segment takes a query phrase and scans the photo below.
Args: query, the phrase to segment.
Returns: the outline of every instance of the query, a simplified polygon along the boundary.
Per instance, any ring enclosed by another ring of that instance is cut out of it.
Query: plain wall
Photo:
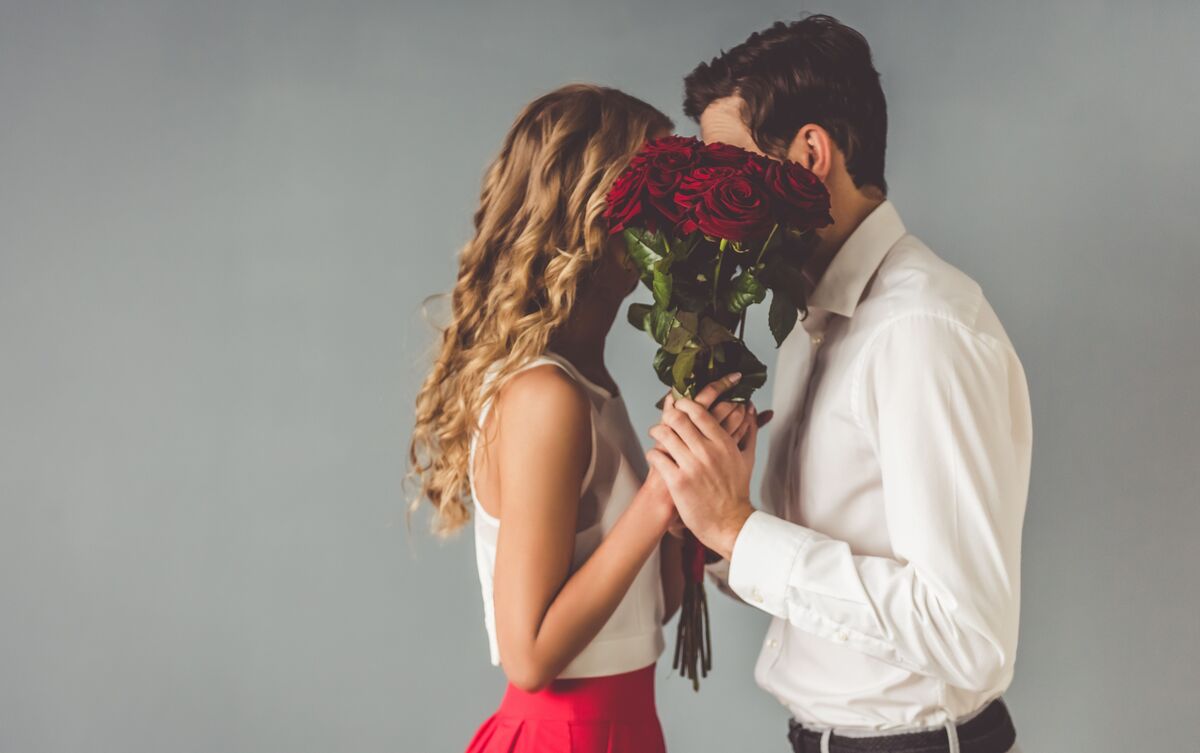
[[[467,237],[483,169],[521,105],[566,80],[614,84],[660,106],[692,134],[680,111],[682,77],[696,64],[775,20],[822,9],[861,29],[873,44],[891,109],[888,181],[909,228],[983,285],[1025,362],[1035,409],[1035,459],[1024,547],[1021,650],[1009,699],[1025,751],[1194,750],[1200,632],[1200,325],[1197,199],[1200,169],[1200,12],[1195,3],[714,2],[710,0],[495,0],[491,2],[0,2],[0,753],[458,751],[499,700],[504,677],[489,665],[470,533],[442,545],[425,534],[423,514],[408,535],[400,487],[413,402],[434,334],[420,319],[421,300],[452,285],[456,250]],[[785,712],[751,680],[765,615],[715,596],[715,670],[697,695],[660,663],[660,710],[673,750],[785,751]],[[643,431],[661,388],[652,377],[650,341],[620,321],[609,343],[609,363]],[[772,356],[762,319],[752,322],[757,352]]]

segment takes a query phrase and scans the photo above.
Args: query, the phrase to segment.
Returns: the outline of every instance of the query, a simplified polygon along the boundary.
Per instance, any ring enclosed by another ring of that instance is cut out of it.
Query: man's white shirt
[[[773,615],[755,671],[757,682],[809,727],[865,732],[931,727],[968,717],[1006,690],[1012,678],[1018,631],[1021,534],[1030,473],[1031,419],[1026,379],[1014,349],[978,285],[907,233],[895,208],[886,201],[867,217],[838,252],[809,301],[810,313],[782,344],[773,377],[773,423],[760,509],[751,516],[737,538],[728,568],[728,587],[745,601]]]

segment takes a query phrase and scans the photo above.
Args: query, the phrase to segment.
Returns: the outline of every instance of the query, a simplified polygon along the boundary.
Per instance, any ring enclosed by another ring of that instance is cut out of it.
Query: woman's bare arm
[[[654,475],[643,487],[603,541],[578,571],[570,575],[581,485],[591,453],[590,408],[582,388],[553,366],[533,368],[514,377],[496,398],[496,439],[490,446],[498,476],[500,527],[495,569],[494,593],[497,636],[502,664],[511,682],[525,690],[537,690],[553,680],[590,642],[609,619],[647,559],[661,542],[674,510],[664,484]]]

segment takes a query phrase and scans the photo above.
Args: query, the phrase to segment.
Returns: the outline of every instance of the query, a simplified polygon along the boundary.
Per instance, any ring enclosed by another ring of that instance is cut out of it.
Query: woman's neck
[[[586,378],[615,394],[618,390],[605,365],[604,358],[606,338],[615,320],[619,306],[598,306],[593,302],[581,300],[574,314],[552,338],[549,346],[553,351],[569,360]]]
[[[608,388],[615,387],[604,363],[604,341],[583,342],[571,340],[556,340],[551,343],[551,349],[568,360],[586,377],[591,381],[601,386]]]

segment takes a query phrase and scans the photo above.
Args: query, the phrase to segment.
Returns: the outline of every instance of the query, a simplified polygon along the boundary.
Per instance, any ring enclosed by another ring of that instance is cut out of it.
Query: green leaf
[[[700,351],[696,349],[687,349],[677,355],[672,367],[673,385],[678,392],[685,395],[690,395],[690,389],[689,382],[692,378],[697,355]]]
[[[726,372],[738,371],[742,374],[742,378],[727,394],[730,399],[741,400],[749,399],[753,392],[765,383],[767,376],[767,367],[754,356],[744,344],[739,341],[726,344],[726,362],[724,366]]]
[[[678,354],[692,341],[692,333],[682,326],[677,326],[671,330],[662,347],[669,353]]]
[[[645,329],[658,344],[664,344],[670,332],[675,320],[674,313],[656,305],[651,310],[645,321]]]
[[[656,352],[653,362],[653,368],[660,381],[665,385],[672,386],[673,382],[672,374],[672,370],[675,360],[675,355],[668,352],[661,347]]]
[[[668,273],[662,271],[656,266],[652,274],[652,289],[655,303],[659,306],[664,308],[669,305],[671,297],[673,282],[672,276]]]
[[[776,342],[777,347],[781,345],[795,326],[798,316],[797,307],[782,289],[775,289],[773,293],[768,315],[768,322],[770,330]]]
[[[774,291],[782,291],[797,309],[802,308],[801,304],[806,300],[807,284],[798,261],[788,256],[780,254],[771,258],[761,275],[761,279],[767,287]]]
[[[724,342],[732,341],[737,339],[733,332],[710,317],[705,317],[700,321],[698,334],[700,341],[707,346],[712,346]]]
[[[652,310],[652,306],[642,303],[631,303],[627,310],[627,319],[631,325],[640,330],[646,330],[646,320]]]
[[[728,311],[735,314],[739,314],[751,305],[760,303],[765,299],[766,288],[759,280],[753,268],[744,270],[730,281],[732,286],[726,296],[725,304]]]
[[[698,314],[692,311],[679,311],[676,315],[676,319],[682,328],[686,329],[691,334],[699,333]]]
[[[651,233],[641,228],[626,228],[622,234],[625,241],[628,253],[641,273],[643,280],[651,281],[657,263],[663,260],[666,254],[666,244],[660,233]]]

